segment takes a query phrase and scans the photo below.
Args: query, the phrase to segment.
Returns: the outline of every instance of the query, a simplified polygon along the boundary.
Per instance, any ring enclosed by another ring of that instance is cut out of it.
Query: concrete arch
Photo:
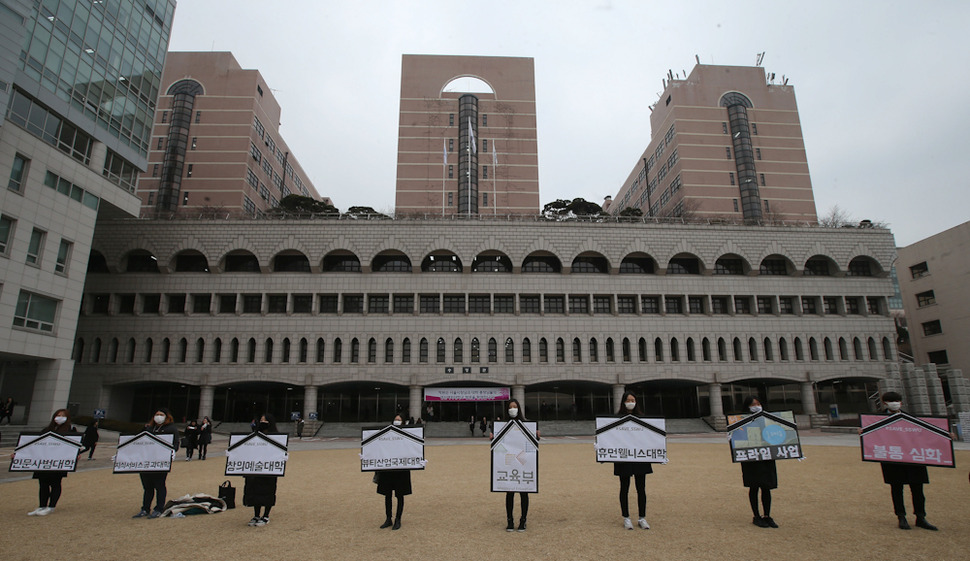
[[[720,258],[730,254],[736,255],[746,262],[749,268],[751,263],[750,255],[746,252],[733,240],[727,240],[711,255],[708,257],[711,263],[715,263]]]
[[[526,247],[522,255],[518,257],[519,261],[517,262],[520,264],[527,257],[532,254],[540,251],[549,253],[556,257],[563,264],[562,252],[557,249],[555,245],[547,241],[543,236],[539,236]]]
[[[702,256],[703,252],[699,251],[698,248],[682,239],[669,248],[667,252],[654,257],[661,261],[663,267],[666,267],[675,256],[682,254],[689,254],[697,258],[703,272],[711,268]]]
[[[352,240],[343,235],[340,235],[327,242],[323,247],[320,255],[309,256],[312,262],[318,262],[323,259],[326,255],[336,251],[347,251],[353,254],[360,260],[361,254],[361,250]]]
[[[374,257],[385,252],[396,252],[403,253],[410,261],[413,265],[416,261],[419,266],[423,256],[415,253],[413,249],[407,244],[399,240],[394,236],[390,236],[376,243],[367,256],[366,267],[371,268],[373,263]],[[365,265],[363,254],[357,254],[361,260],[362,266]]]
[[[784,257],[788,261],[789,265],[794,266],[794,263],[791,255],[789,251],[776,241],[772,241],[765,246],[757,256],[755,261],[759,267],[765,259],[773,255],[778,255]]]
[[[602,245],[591,240],[584,240],[576,249],[575,251],[566,258],[570,264],[578,257],[586,253],[592,253],[605,259],[610,271],[614,270],[619,262],[615,257],[611,258],[610,255],[611,252],[604,248]]]
[[[505,244],[498,240],[494,236],[490,236],[478,244],[473,251],[474,255],[472,257],[473,259],[485,252],[493,251],[498,252],[509,258],[514,263],[516,262],[516,258],[514,257],[512,252]],[[522,256],[517,258],[521,261]]]
[[[447,87],[454,82],[463,78],[469,78],[479,80],[485,84],[490,88],[491,92],[459,92],[462,93],[489,93],[495,95],[496,99],[501,99],[492,83],[488,80],[478,75],[474,74],[465,73],[463,74],[455,75],[444,82],[439,90],[439,98],[441,98]],[[458,93],[457,89],[454,93]]]
[[[124,262],[128,255],[133,251],[143,250],[148,252],[157,259],[159,258],[159,251],[156,245],[146,236],[139,236],[129,240],[118,249],[118,255],[111,259],[106,252],[104,255],[110,267],[113,261],[119,271],[125,271]]]
[[[190,250],[196,251],[202,254],[210,264],[213,262],[213,256],[210,251],[201,240],[192,235],[190,235],[185,238],[178,241],[171,251],[171,254],[167,256],[166,262],[170,262],[179,254],[185,251]]]
[[[261,268],[264,270],[268,267],[268,261],[265,255],[261,255],[261,252],[257,249],[256,245],[247,238],[243,236],[238,236],[225,245],[218,255],[218,266],[222,271],[226,255],[234,251],[243,250],[254,255],[259,263]]]
[[[834,265],[838,266],[839,264],[833,252],[826,246],[819,241],[815,241],[804,251],[798,256],[798,260],[796,262],[799,271],[803,271],[806,262],[813,257],[820,256],[829,259]],[[832,271],[832,273],[836,273],[840,271]]]
[[[299,239],[292,235],[288,235],[286,239],[281,240],[270,253],[271,259],[274,258],[281,253],[288,251],[295,251],[300,253],[310,261],[310,253],[305,244]]]

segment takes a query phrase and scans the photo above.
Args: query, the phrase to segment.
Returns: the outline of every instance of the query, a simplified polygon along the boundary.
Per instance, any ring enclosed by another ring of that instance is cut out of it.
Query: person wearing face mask
[[[62,481],[67,475],[67,471],[34,471],[33,478],[38,480],[39,486],[39,507],[28,513],[28,516],[46,516],[53,513],[62,492]],[[50,422],[42,432],[52,432],[62,435],[70,434],[75,432],[71,425],[68,411],[64,409],[58,409],[54,413]]]
[[[144,518],[154,519],[161,516],[165,504],[167,493],[166,483],[168,472],[144,472],[139,474],[143,489],[143,498],[141,510],[131,518]],[[167,408],[161,408],[156,411],[151,420],[144,429],[153,434],[172,434],[173,452],[177,452],[179,445],[179,435],[172,416]],[[154,497],[156,501],[155,509],[151,511],[151,504]]]
[[[515,492],[506,492],[506,499],[505,503],[507,518],[507,532],[516,531],[522,532],[526,531],[526,525],[529,506],[529,493],[520,492],[521,514],[518,527],[515,526],[513,513]],[[527,421],[517,400],[513,398],[509,401],[508,410],[509,420],[512,421],[517,419],[523,422]],[[538,429],[536,432],[536,439],[541,438]],[[494,433],[489,433],[490,440],[494,438]]]
[[[377,473],[377,493],[384,496],[386,520],[380,527],[382,529],[390,527],[394,530],[400,529],[404,505],[404,497],[412,493],[411,478],[411,470],[382,470]],[[392,523],[392,495],[396,495],[398,500],[395,516]],[[399,427],[403,425],[403,419],[401,415],[396,415],[391,424]]]
[[[243,493],[243,505],[254,507],[254,517],[248,522],[249,526],[261,527],[268,524],[270,511],[275,504],[278,480],[278,476],[253,475],[244,477],[245,481]],[[264,434],[278,433],[275,417],[269,413],[264,413],[257,421],[256,430]]]
[[[647,462],[615,462],[614,467],[614,475],[618,477],[620,482],[619,499],[624,528],[633,531],[634,527],[629,512],[629,493],[631,476],[634,480],[637,492],[638,526],[645,530],[650,527],[645,518],[646,503],[645,482],[645,474],[652,474],[652,464]],[[637,405],[636,396],[630,392],[624,392],[617,412],[617,416],[633,415],[639,417],[643,417],[643,413]]]
[[[915,525],[920,528],[935,531],[939,528],[927,522],[925,508],[925,497],[922,485],[929,483],[927,470],[925,465],[921,465],[886,462],[881,462],[881,466],[884,483],[890,485],[894,511],[897,516],[899,529],[907,530],[911,529],[906,517],[906,511],[903,492],[905,484],[910,486],[914,512],[916,516]],[[885,392],[882,397],[882,401],[888,416],[901,411],[902,397],[898,392]]]
[[[749,489],[749,501],[753,514],[753,525],[764,528],[778,528],[777,523],[770,517],[771,505],[771,490],[777,488],[777,473],[775,460],[741,462],[743,485]],[[759,400],[753,396],[747,396],[743,402],[743,408],[752,414],[762,412],[762,406]],[[759,511],[759,489],[761,496],[761,506],[764,513],[763,517]]]

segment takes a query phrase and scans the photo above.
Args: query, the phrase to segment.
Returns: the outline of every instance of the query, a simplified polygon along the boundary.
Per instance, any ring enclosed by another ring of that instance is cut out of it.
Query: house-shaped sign
[[[420,426],[401,426],[389,425],[383,427],[362,429],[361,446],[361,471],[402,470],[423,470],[425,465],[424,456],[424,428]]]
[[[931,466],[955,468],[952,440],[949,431],[948,420],[944,418],[928,417],[916,417],[904,412],[899,412],[889,416],[873,415],[860,415],[862,457],[863,461],[906,463]]]
[[[596,462],[605,463],[643,462],[650,463],[667,463],[665,418],[640,418],[633,415],[626,415],[621,417],[597,417],[595,442]]]
[[[537,423],[515,419],[508,422],[494,422],[494,438],[491,443],[491,492],[517,492],[538,493],[538,450]]]
[[[791,411],[773,412],[762,411],[748,416],[729,416],[727,429],[730,436],[731,453],[733,462],[761,461],[787,459],[797,459],[803,456],[794,415]]]
[[[81,445],[81,435],[60,435],[52,432],[36,434],[21,433],[8,470],[12,472],[33,471],[64,471],[73,472],[76,468],[76,462]]]
[[[135,434],[120,435],[116,452],[113,473],[170,472],[175,449],[174,442],[175,434],[154,434],[146,431]]]
[[[250,476],[254,475],[275,476],[284,476],[288,457],[288,434],[265,434],[261,432],[253,433],[231,433],[227,454],[226,476]]]

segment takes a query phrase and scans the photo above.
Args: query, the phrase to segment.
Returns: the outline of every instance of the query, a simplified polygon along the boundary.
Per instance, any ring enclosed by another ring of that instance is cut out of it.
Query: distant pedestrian
[[[2,423],[3,419],[6,418],[8,424],[12,424],[12,417],[16,403],[12,397],[8,397],[8,399],[0,407],[0,423]]]
[[[198,445],[200,431],[196,420],[190,420],[184,431],[184,437],[186,453],[186,461],[192,461],[193,454]]]
[[[38,480],[39,486],[39,507],[28,513],[28,516],[46,516],[53,513],[62,492],[62,481],[67,475],[67,471],[34,471],[33,478]],[[43,432],[53,432],[60,435],[75,433],[70,423],[69,412],[65,409],[58,409],[52,416],[50,423],[44,428]]]
[[[199,457],[200,460],[205,460],[207,455],[207,448],[212,439],[212,423],[208,416],[205,416],[199,428],[199,441],[198,439]]]
[[[296,421],[296,434],[298,438],[302,438],[304,429],[305,423],[304,419],[302,417]]]
[[[85,430],[82,437],[81,443],[84,448],[79,453],[79,455],[88,452],[88,460],[92,460],[95,449],[99,439],[99,434],[98,430],[99,426],[99,420],[95,419]]]
[[[485,437],[488,435],[488,424],[487,417],[483,416],[480,422],[479,427],[482,433],[482,436]]]
[[[473,414],[470,419],[469,423],[469,427],[471,434],[472,438],[473,437],[475,436],[476,418]]]
[[[160,517],[163,511],[167,495],[166,483],[168,472],[143,472],[139,474],[143,489],[143,500],[140,512],[131,518],[139,518],[145,517],[152,519]],[[156,411],[151,420],[145,427],[145,431],[155,434],[167,434],[172,436],[174,452],[178,452],[179,444],[179,435],[170,411],[166,408],[161,408]],[[155,509],[151,510],[152,499],[156,500]]]

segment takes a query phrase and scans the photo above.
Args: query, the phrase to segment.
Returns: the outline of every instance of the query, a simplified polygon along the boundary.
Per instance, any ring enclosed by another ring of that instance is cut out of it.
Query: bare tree
[[[818,219],[818,224],[822,227],[837,228],[852,225],[854,225],[854,220],[848,212],[836,205],[830,208],[827,214]]]

